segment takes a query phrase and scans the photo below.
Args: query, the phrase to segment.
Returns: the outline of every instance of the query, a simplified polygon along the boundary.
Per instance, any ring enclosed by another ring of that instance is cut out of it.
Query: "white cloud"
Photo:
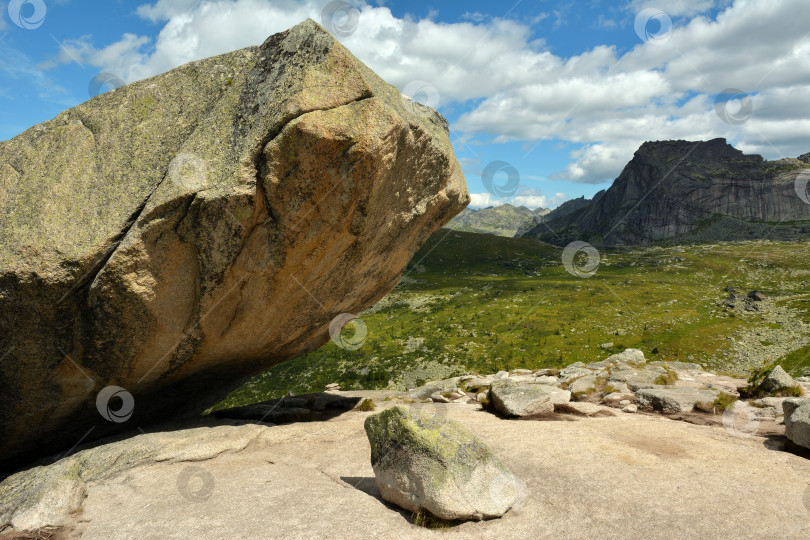
[[[672,17],[681,16],[691,16],[696,14],[703,13],[717,6],[726,3],[715,0],[668,0],[664,3],[656,0],[632,0],[628,5],[626,9],[636,14],[646,8],[654,8],[663,10]]]
[[[506,200],[505,198],[499,198],[495,197],[490,193],[470,193],[471,200],[469,206],[471,208],[483,208],[505,204]]]
[[[555,208],[568,199],[564,193],[555,193],[554,197],[543,196],[539,190],[523,189],[517,195],[510,197],[497,197],[488,192],[484,193],[470,193],[471,201],[468,207],[478,209],[492,206],[496,206],[508,203],[514,206],[523,206],[533,210],[537,208]]]
[[[558,176],[578,182],[599,183],[614,178],[644,140],[726,138],[742,149],[774,158],[810,151],[810,104],[806,98],[810,85],[810,35],[807,31],[806,0],[737,0],[712,19],[705,15],[709,9],[728,5],[728,0],[672,0],[662,4],[675,21],[669,39],[657,44],[641,43],[620,56],[615,47],[599,46],[571,58],[552,54],[541,40],[533,40],[529,24],[472,14],[454,25],[427,19],[396,19],[388,8],[356,2],[361,14],[356,32],[340,40],[383,78],[402,89],[415,80],[426,81],[438,90],[441,106],[475,99],[473,108],[452,126],[465,137],[491,138],[494,142],[551,140],[557,139],[581,146]],[[115,43],[96,51],[84,37],[69,43],[72,52],[92,65],[131,81],[163,72],[185,62],[261,43],[268,35],[285,29],[308,17],[320,22],[323,1],[215,0],[160,0],[136,8],[139,17],[164,25],[156,40],[128,33]],[[713,96],[728,87],[754,93],[752,118],[738,127],[723,123],[714,111]],[[632,21],[635,12],[655,2],[631,0],[621,12],[630,20],[619,20],[623,30],[635,36]],[[559,8],[551,18],[564,25],[569,12]]]

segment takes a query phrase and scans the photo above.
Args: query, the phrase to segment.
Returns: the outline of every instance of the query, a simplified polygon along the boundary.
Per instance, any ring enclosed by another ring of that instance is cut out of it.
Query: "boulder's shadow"
[[[0,483],[13,474],[39,466],[47,466],[78,452],[133,438],[146,433],[177,432],[202,427],[210,427],[252,424],[273,425],[300,422],[311,422],[326,421],[352,410],[363,398],[324,393],[315,393],[296,396],[290,396],[241,407],[215,411],[208,415],[191,418],[148,423],[133,429],[77,445],[69,450],[26,463],[8,470],[0,471]]]
[[[413,515],[412,513],[393,504],[383,499],[377,485],[375,477],[357,477],[341,476],[340,479],[354,488],[376,499],[390,509],[398,513],[409,523],[413,523]]]
[[[763,446],[770,450],[790,453],[806,459],[810,459],[810,449],[797,445],[788,439],[783,435],[771,435],[766,437],[763,442]]]

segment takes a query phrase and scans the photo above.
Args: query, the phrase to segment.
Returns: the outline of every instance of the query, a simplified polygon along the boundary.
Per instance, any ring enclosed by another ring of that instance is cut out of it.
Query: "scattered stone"
[[[583,402],[569,402],[555,405],[555,411],[560,412],[592,417],[595,416],[615,416],[615,411],[611,408],[593,403]]]
[[[519,383],[509,380],[493,382],[490,391],[491,402],[496,410],[504,415],[521,417],[552,413],[554,412],[554,405],[549,387],[543,385]]]
[[[760,389],[771,393],[786,389],[795,386],[796,383],[792,377],[778,364],[762,382],[760,385]]]
[[[298,396],[287,396],[283,398],[271,400],[245,406],[218,410],[211,412],[211,416],[221,418],[257,421],[265,423],[278,424],[326,419],[353,409],[362,399],[358,397],[349,397],[338,394],[325,392],[321,393],[305,394]]]
[[[612,342],[601,343],[600,347],[605,350],[608,350],[614,347],[614,343]]]
[[[450,403],[451,400],[447,397],[446,397],[440,392],[436,392],[432,394],[431,394],[430,398],[432,402],[439,403]]]
[[[521,369],[516,369],[512,370],[512,373],[516,375],[532,375],[533,373],[532,371],[528,369],[524,369],[520,368]]]
[[[614,392],[604,396],[602,399],[605,404],[609,406],[622,406],[630,403],[635,400],[635,394],[628,392]]]
[[[510,374],[506,371],[500,371],[495,374],[495,378],[498,379],[504,379],[509,378]]]
[[[639,410],[638,409],[637,405],[633,404],[626,404],[621,410],[626,413],[635,413]]]
[[[810,449],[810,399],[802,398],[788,398],[783,403],[785,431],[785,436],[790,440],[796,444]]]
[[[614,363],[645,363],[646,360],[642,351],[634,348],[630,348],[609,357],[605,360]]]
[[[440,518],[449,520],[494,518],[504,515],[518,500],[518,481],[509,470],[484,443],[479,440],[461,423],[421,411],[408,409],[398,406],[370,416],[365,421],[365,430],[371,446],[371,462],[379,490],[384,499],[412,512],[417,512],[423,509]]]
[[[750,292],[749,292],[747,296],[752,300],[757,301],[763,301],[766,299],[766,295],[759,291],[755,290]]]
[[[597,375],[588,375],[581,377],[574,380],[570,383],[568,388],[571,392],[574,395],[593,392],[595,389],[595,384],[597,379]]]
[[[490,381],[479,377],[474,377],[464,380],[460,381],[460,385],[468,389],[468,391],[479,391],[483,389],[488,389],[490,385]]]
[[[460,377],[455,377],[446,380],[430,382],[422,386],[412,390],[407,393],[406,397],[417,399],[421,399],[430,398],[433,393],[440,392],[448,392],[458,387]]]
[[[559,380],[557,377],[547,375],[544,375],[536,377],[535,382],[536,384],[552,385],[552,386],[557,384]]]
[[[677,387],[659,388],[642,389],[636,392],[636,397],[640,405],[669,413],[690,412],[694,409],[696,403],[701,402],[713,402],[716,398],[719,392],[713,390],[684,387]]]

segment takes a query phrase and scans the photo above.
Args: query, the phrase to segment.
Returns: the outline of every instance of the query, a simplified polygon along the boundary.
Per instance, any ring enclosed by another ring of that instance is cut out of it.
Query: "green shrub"
[[[720,392],[720,393],[714,401],[714,407],[719,411],[723,411],[736,401],[738,401],[736,397],[730,394],[724,392]]]
[[[362,411],[372,411],[376,409],[376,406],[373,400],[366,398],[355,407],[355,410]]]
[[[661,375],[654,380],[654,384],[659,385],[671,385],[675,383],[678,379],[677,372],[666,366],[664,366],[666,373],[665,375]]]

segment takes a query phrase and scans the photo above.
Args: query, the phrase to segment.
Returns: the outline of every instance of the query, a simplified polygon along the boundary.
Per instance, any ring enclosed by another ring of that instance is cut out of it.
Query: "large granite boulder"
[[[425,510],[438,517],[450,520],[500,517],[516,503],[520,495],[520,484],[509,470],[485,444],[478,439],[461,423],[426,412],[397,406],[365,418],[365,428],[371,447],[371,461],[377,484],[384,499],[413,512]]]
[[[0,468],[118,430],[139,427],[157,418],[195,414],[214,403],[248,377],[272,365],[318,348],[328,340],[330,323],[343,313],[359,313],[393,289],[405,265],[427,237],[458,213],[470,199],[448,137],[448,124],[437,112],[406,99],[367,68],[320,26],[309,20],[257,46],[195,62],[99,96],[0,144],[0,395]]]

